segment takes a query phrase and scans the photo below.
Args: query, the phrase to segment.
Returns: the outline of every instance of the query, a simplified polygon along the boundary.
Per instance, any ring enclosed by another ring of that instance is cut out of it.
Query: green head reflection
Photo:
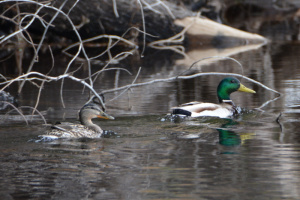
[[[246,140],[251,139],[253,138],[255,134],[253,133],[237,133],[233,131],[226,129],[229,128],[231,126],[236,125],[240,124],[239,123],[231,119],[228,119],[226,123],[221,126],[221,128],[216,129],[219,133],[219,144],[223,145],[224,146],[231,147],[236,146],[243,145]]]

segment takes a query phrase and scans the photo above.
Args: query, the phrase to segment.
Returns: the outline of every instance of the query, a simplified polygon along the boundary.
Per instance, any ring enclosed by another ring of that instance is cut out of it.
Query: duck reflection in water
[[[231,126],[239,124],[239,123],[231,119],[227,119],[227,123],[223,124],[221,127],[216,129],[219,133],[219,144],[220,144],[225,147],[229,147],[229,148],[225,149],[227,150],[221,153],[224,154],[233,154],[237,152],[231,151],[234,149],[230,148],[230,147],[234,147],[239,146],[244,144],[246,140],[251,139],[253,139],[255,134],[253,133],[236,133],[233,131],[226,129],[229,128]]]

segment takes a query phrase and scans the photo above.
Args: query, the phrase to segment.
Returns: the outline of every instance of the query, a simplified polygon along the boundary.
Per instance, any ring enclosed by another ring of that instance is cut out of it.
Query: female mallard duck
[[[197,102],[192,102],[184,104],[178,107],[172,108],[172,113],[175,114],[179,114],[193,117],[208,116],[212,116],[216,117],[225,118],[231,116],[236,112],[236,108],[233,102],[230,98],[230,94],[236,91],[239,91],[251,93],[257,93],[253,90],[248,88],[241,84],[239,80],[235,78],[231,77],[227,77],[229,78],[224,78],[219,84],[217,90],[217,94],[219,101],[220,104],[209,103]]]
[[[81,124],[66,123],[55,125],[51,127],[51,131],[47,132],[45,136],[44,134],[42,137],[50,139],[63,138],[79,138],[83,137],[88,138],[100,138],[103,132],[103,130],[97,125],[92,122],[92,119],[95,118],[110,119],[114,119],[114,117],[110,116],[103,111],[98,104],[94,103],[88,103],[82,107],[79,113],[79,117]]]

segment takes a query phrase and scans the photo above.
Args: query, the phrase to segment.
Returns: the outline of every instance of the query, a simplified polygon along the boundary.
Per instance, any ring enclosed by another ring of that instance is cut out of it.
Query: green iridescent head
[[[218,98],[220,103],[224,101],[222,100],[231,100],[230,98],[230,94],[236,91],[239,91],[251,93],[257,93],[253,90],[248,88],[241,84],[239,80],[233,77],[228,77],[226,78],[225,78],[220,82],[218,86],[217,91]]]

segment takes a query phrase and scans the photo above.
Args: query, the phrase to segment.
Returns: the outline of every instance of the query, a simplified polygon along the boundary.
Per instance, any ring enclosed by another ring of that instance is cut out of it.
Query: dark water
[[[197,100],[211,102],[217,102],[215,88],[223,76],[207,76],[184,81],[162,82],[132,89],[115,100],[109,101],[120,93],[110,93],[106,95],[107,112],[117,118],[113,121],[96,121],[103,129],[116,131],[117,136],[99,139],[59,140],[48,142],[37,142],[38,135],[42,134],[45,130],[39,117],[34,118],[34,122],[26,125],[23,119],[11,113],[8,120],[1,120],[0,149],[0,199],[237,199],[300,199],[300,134],[298,128],[300,124],[300,73],[299,62],[300,44],[295,42],[282,42],[268,45],[239,53],[222,50],[212,50],[214,55],[228,55],[243,63],[245,75],[254,79],[282,93],[276,100],[276,94],[250,82],[242,80],[243,84],[257,91],[256,95],[236,93],[231,96],[235,103],[245,109],[242,114],[232,119],[201,118],[193,120],[169,119],[165,114],[169,112],[169,108],[185,102]],[[95,83],[95,87],[98,91],[128,84],[132,82],[139,66],[143,67],[137,82],[143,82],[159,78],[175,76],[189,68],[190,62],[209,55],[197,50],[188,51],[189,60],[170,52],[152,50],[143,61],[127,61],[117,67],[127,67],[134,75],[130,76],[123,72],[110,71]],[[45,85],[38,109],[42,111],[49,123],[59,120],[76,121],[77,111],[87,99],[87,91],[82,89],[82,85],[66,80],[63,92],[66,109],[62,108],[59,95],[60,82]],[[241,72],[239,66],[228,59],[215,62],[204,62],[201,71]],[[18,104],[34,106],[38,90],[31,84],[26,84]],[[64,66],[64,58],[57,54],[56,60]],[[13,95],[17,86],[13,86],[8,89]],[[41,63],[45,68],[50,65],[47,60]],[[201,68],[197,67],[189,73],[198,72]]]

